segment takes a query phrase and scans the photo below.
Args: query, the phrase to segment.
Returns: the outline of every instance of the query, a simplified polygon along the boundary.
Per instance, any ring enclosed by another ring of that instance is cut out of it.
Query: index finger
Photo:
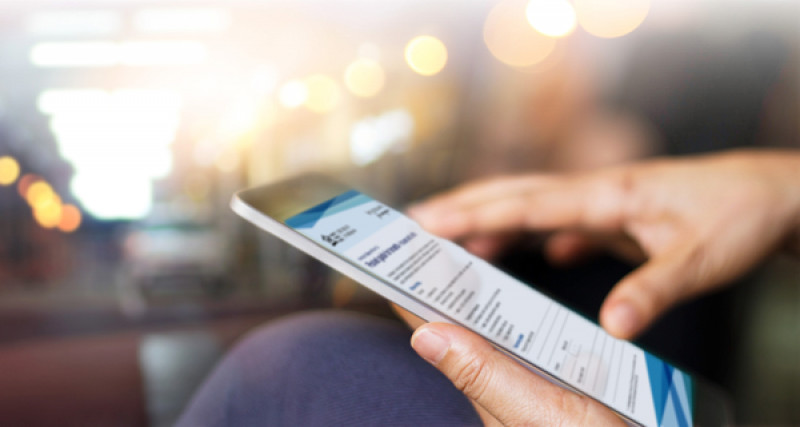
[[[411,215],[430,231],[447,238],[458,238],[474,234],[496,233],[517,230],[550,230],[564,228],[581,228],[602,231],[617,231],[622,227],[627,210],[629,172],[621,170],[570,176],[537,176],[500,179],[466,186],[416,207],[411,211]]]

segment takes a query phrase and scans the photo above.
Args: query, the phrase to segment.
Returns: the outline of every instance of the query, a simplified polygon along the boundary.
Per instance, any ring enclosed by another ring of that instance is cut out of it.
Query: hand
[[[605,300],[600,313],[601,324],[615,337],[630,339],[637,335],[666,310],[683,300],[719,287],[742,275],[779,247],[790,248],[800,255],[800,153],[791,151],[742,152],[674,160],[661,160],[576,175],[535,175],[501,178],[471,184],[434,198],[411,209],[409,214],[430,231],[450,239],[478,240],[504,233],[526,230],[555,232],[545,247],[550,257],[564,261],[580,256],[598,245],[608,246],[633,258],[640,256],[645,262],[617,284]]]
[[[420,327],[412,337],[412,347],[424,358],[440,370],[469,398],[477,404],[485,425],[501,423],[505,426],[595,425],[600,426],[625,426],[622,420],[607,408],[590,398],[573,393],[549,382],[514,361],[494,348],[481,337],[458,326],[440,323],[431,323]]]

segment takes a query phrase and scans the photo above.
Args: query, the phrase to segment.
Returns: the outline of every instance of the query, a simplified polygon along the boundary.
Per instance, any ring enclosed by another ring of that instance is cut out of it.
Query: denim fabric
[[[399,322],[358,314],[331,311],[294,315],[267,325],[249,334],[221,361],[192,400],[178,423],[182,427],[215,426],[461,426],[481,425],[479,417],[467,399],[439,372],[418,356],[409,346],[410,330]]]

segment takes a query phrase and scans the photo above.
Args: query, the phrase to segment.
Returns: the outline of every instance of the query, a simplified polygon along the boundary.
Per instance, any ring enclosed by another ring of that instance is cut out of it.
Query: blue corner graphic
[[[659,427],[692,427],[691,397],[692,393],[691,380],[687,375],[649,353],[645,352],[646,362],[657,419]]]
[[[295,229],[313,228],[320,219],[367,202],[371,199],[355,190],[351,190],[344,193],[290,218],[285,221],[287,225]]]

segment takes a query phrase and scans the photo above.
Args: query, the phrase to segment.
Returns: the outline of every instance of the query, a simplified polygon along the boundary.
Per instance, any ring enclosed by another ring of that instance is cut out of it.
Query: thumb
[[[466,396],[480,405],[504,425],[512,426],[519,425],[533,426],[556,425],[624,425],[619,417],[599,403],[590,398],[573,393],[549,382],[494,348],[483,338],[458,326],[441,323],[429,323],[418,328],[411,340],[412,347],[425,359],[447,376]]]

